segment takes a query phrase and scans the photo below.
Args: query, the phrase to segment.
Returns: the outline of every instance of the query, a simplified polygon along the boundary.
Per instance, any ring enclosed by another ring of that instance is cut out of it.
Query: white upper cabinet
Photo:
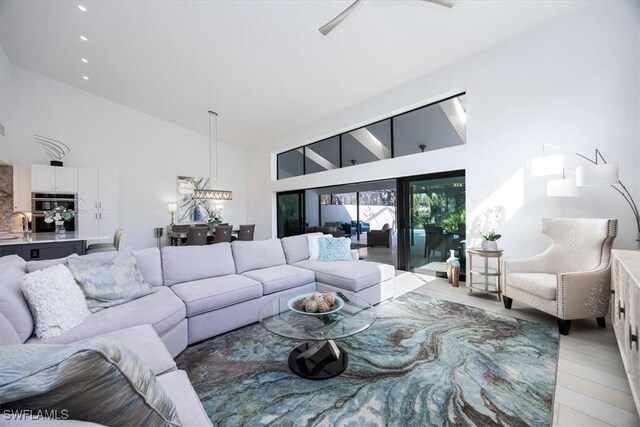
[[[78,193],[78,172],[76,168],[48,166],[42,165],[31,165],[31,186],[32,192],[47,192],[74,193]]]
[[[85,210],[97,210],[98,208],[99,197],[98,174],[98,170],[94,169],[82,169],[78,169],[78,210],[82,211]]]
[[[13,191],[14,211],[31,211],[31,174],[29,166],[13,166]]]

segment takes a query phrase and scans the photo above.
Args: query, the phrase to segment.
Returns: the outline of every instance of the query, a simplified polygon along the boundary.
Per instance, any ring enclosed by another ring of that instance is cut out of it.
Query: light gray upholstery
[[[232,243],[233,256],[235,261],[236,271],[239,274],[246,272],[246,271],[260,269],[285,264],[286,261],[283,249],[279,239],[272,239],[270,240],[248,241],[236,241]]]
[[[197,395],[194,390],[185,371],[178,370],[156,377],[158,382],[175,405],[178,416],[183,426],[188,427],[201,427],[212,426]]]
[[[10,322],[4,315],[0,313],[0,346],[8,345],[21,344],[22,342],[20,338]]]
[[[395,276],[395,270],[393,266],[363,261],[331,261],[327,262],[309,260],[296,263],[295,266],[315,271],[316,281],[319,282],[354,292],[357,292],[381,282],[391,279]]]
[[[208,278],[222,276],[230,274],[235,274],[235,267],[230,245],[229,243],[219,243],[214,245],[200,246],[163,247],[162,252],[162,265],[164,276],[164,282],[166,286],[171,286],[175,284]]]
[[[124,345],[137,354],[151,369],[154,374],[157,375],[176,370],[176,364],[163,342],[155,331],[152,326],[147,324],[119,330],[98,336],[107,339],[112,340]]]
[[[68,259],[74,257],[78,257],[78,254],[72,254],[67,257],[49,260],[38,260],[30,261],[26,262],[26,269],[27,273],[31,273],[37,271],[61,264],[65,264]]]
[[[98,335],[133,326],[151,324],[159,335],[161,335],[184,319],[186,314],[185,306],[181,299],[177,296],[168,287],[158,287],[156,292],[124,304],[112,307],[89,315],[84,322],[68,332],[59,336],[45,341],[33,336],[27,341],[31,343],[64,344],[92,337]]]
[[[286,258],[287,264],[293,264],[301,261],[306,260],[310,257],[308,240],[307,237],[309,234],[316,235],[322,235],[323,233],[319,232],[317,233],[310,233],[299,235],[282,238],[281,242]]]
[[[548,300],[556,300],[557,278],[557,274],[541,273],[509,273],[506,279],[511,287],[513,287],[522,291],[529,292],[533,295]]]
[[[262,283],[263,293],[269,294],[315,282],[315,275],[313,271],[308,270],[286,264],[257,270],[246,271],[243,275]]]
[[[162,271],[162,265],[160,255],[160,251],[156,248],[145,248],[147,249],[135,250],[134,249],[133,254],[136,260],[137,267],[142,275],[145,282],[153,286],[163,286]],[[95,261],[106,263],[111,262],[120,253],[112,251],[113,252],[101,252],[80,257],[80,258]]]
[[[176,357],[188,346],[188,322],[186,318],[183,318],[179,323],[168,330],[159,335],[172,357]]]
[[[0,258],[0,313],[4,315],[10,322],[23,343],[33,334],[34,324],[30,309],[20,289],[20,280],[26,273],[25,261],[17,255],[9,255]]]
[[[185,302],[187,317],[194,316],[206,312],[228,306],[251,299],[262,297],[262,287],[260,283],[247,277],[235,274],[220,277],[216,277],[183,283],[172,286],[172,290]]]

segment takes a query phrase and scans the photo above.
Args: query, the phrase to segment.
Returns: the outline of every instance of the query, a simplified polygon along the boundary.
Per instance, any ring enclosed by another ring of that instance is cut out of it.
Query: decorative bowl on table
[[[324,293],[316,292],[296,296],[288,300],[287,305],[290,310],[301,314],[315,316],[321,316],[337,312],[343,308],[344,302],[340,297],[332,293]]]

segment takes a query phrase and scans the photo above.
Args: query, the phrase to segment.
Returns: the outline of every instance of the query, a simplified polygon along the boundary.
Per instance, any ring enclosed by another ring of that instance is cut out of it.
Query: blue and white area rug
[[[341,376],[323,381],[307,381],[290,372],[287,363],[288,354],[299,342],[284,339],[268,332],[258,323],[197,344],[187,349],[177,360],[180,369],[185,369],[214,425],[229,426],[251,426],[265,424],[289,426],[396,426],[497,425],[520,426],[529,425],[550,426],[551,422],[559,336],[555,327],[491,313],[483,310],[414,293],[410,293],[377,307],[378,319],[368,330],[339,342],[349,356],[349,366]]]

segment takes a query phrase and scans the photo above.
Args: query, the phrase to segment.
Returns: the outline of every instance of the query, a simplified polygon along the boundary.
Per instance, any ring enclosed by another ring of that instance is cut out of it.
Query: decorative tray
[[[342,298],[332,293],[322,293],[316,292],[296,296],[288,300],[287,305],[290,310],[301,314],[313,316],[323,316],[337,312],[344,307],[344,302]],[[314,301],[306,308],[313,308],[315,303],[316,311],[306,311],[305,306],[310,301]],[[333,299],[333,305],[328,303]],[[318,307],[322,305],[325,307]],[[324,311],[318,311],[319,309]]]

